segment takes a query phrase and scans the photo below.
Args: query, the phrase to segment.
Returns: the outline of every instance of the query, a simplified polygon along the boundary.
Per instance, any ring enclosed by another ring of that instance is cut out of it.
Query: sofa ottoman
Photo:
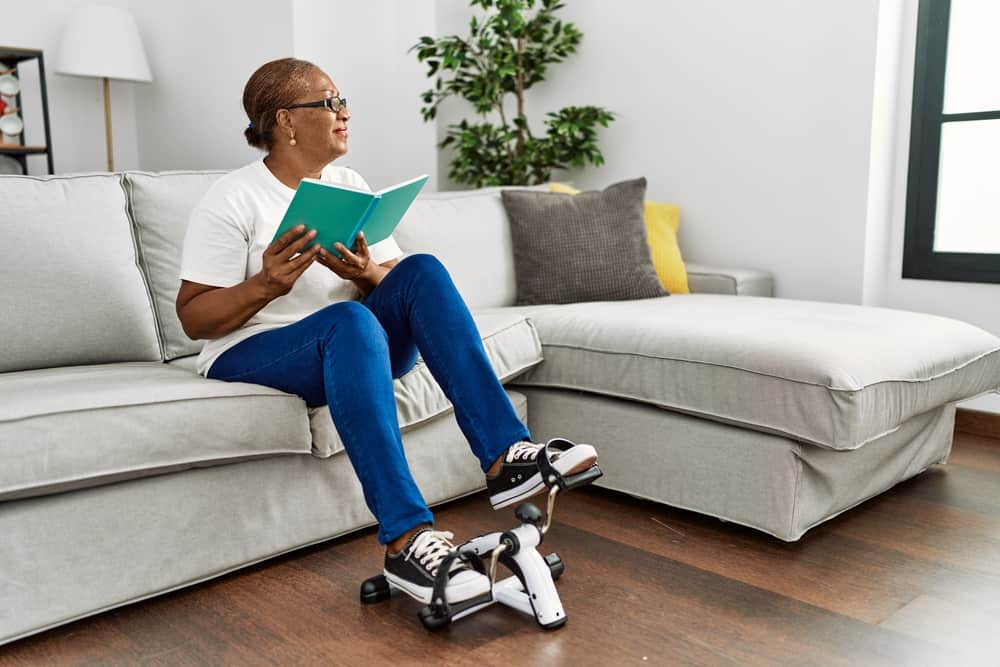
[[[542,438],[556,433],[601,444],[605,477],[597,484],[749,525],[788,540],[796,540],[809,528],[947,458],[952,437],[955,402],[995,388],[1000,377],[1000,341],[988,333],[956,320],[896,310],[793,300],[693,294],[633,302],[579,304],[530,312],[542,342],[545,361],[516,380],[532,406],[531,431]]]
[[[769,298],[693,294],[637,301],[577,304],[535,312],[527,311],[541,337],[545,362],[518,379],[519,385],[567,388],[631,400],[776,435],[831,450],[855,450],[896,430],[909,419],[945,405],[995,388],[1000,372],[1000,342],[994,335],[953,319],[891,309]]]

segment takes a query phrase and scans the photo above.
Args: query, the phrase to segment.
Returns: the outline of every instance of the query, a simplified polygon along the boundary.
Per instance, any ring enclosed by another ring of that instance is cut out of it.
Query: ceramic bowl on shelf
[[[18,113],[14,112],[0,116],[0,132],[4,135],[19,135],[23,129],[23,122]]]
[[[14,70],[8,70],[0,74],[0,94],[7,96],[15,96],[20,90],[20,83],[18,79],[14,74]]]
[[[24,173],[20,163],[16,160],[6,155],[0,155],[0,174],[14,174],[19,175]]]

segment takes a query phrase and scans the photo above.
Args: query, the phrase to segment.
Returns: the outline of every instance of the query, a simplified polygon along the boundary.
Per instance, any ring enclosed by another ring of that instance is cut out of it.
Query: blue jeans
[[[301,396],[310,407],[327,405],[363,489],[367,505],[379,523],[379,541],[384,544],[422,523],[433,523],[433,517],[413,479],[403,452],[392,382],[412,368],[419,354],[453,406],[458,424],[485,472],[512,443],[530,438],[491,368],[472,317],[443,265],[431,255],[417,253],[399,262],[361,304],[353,301],[333,303],[295,323],[252,336],[224,352],[209,368],[209,378],[260,384]]]

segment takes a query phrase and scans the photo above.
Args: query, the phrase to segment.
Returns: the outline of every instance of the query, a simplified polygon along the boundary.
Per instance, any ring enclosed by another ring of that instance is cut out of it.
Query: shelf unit
[[[27,146],[20,144],[0,143],[0,155],[9,155],[19,162],[23,173],[27,174],[27,155],[44,154],[47,158],[48,174],[54,173],[51,143],[49,118],[43,54],[42,50],[0,46],[0,68],[5,69],[18,68],[21,63],[37,59],[45,143],[41,146]],[[23,109],[20,90],[15,97],[15,106],[19,109],[18,113],[24,118]],[[16,76],[23,82],[19,71]],[[24,129],[20,136],[23,144]]]

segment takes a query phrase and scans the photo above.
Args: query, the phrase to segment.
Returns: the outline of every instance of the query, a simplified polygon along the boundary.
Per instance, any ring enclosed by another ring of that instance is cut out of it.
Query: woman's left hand
[[[359,232],[356,242],[356,251],[352,252],[341,243],[335,243],[334,248],[341,254],[339,258],[325,248],[321,250],[316,260],[328,268],[341,278],[354,281],[365,280],[365,276],[372,266],[369,248],[363,234]]]
[[[356,251],[352,252],[339,242],[334,244],[335,249],[342,255],[338,258],[325,249],[321,249],[320,253],[315,260],[327,267],[341,278],[353,281],[363,296],[367,296],[381,281],[390,270],[388,264],[384,266],[371,261],[369,248],[363,234],[359,232],[356,243]]]

